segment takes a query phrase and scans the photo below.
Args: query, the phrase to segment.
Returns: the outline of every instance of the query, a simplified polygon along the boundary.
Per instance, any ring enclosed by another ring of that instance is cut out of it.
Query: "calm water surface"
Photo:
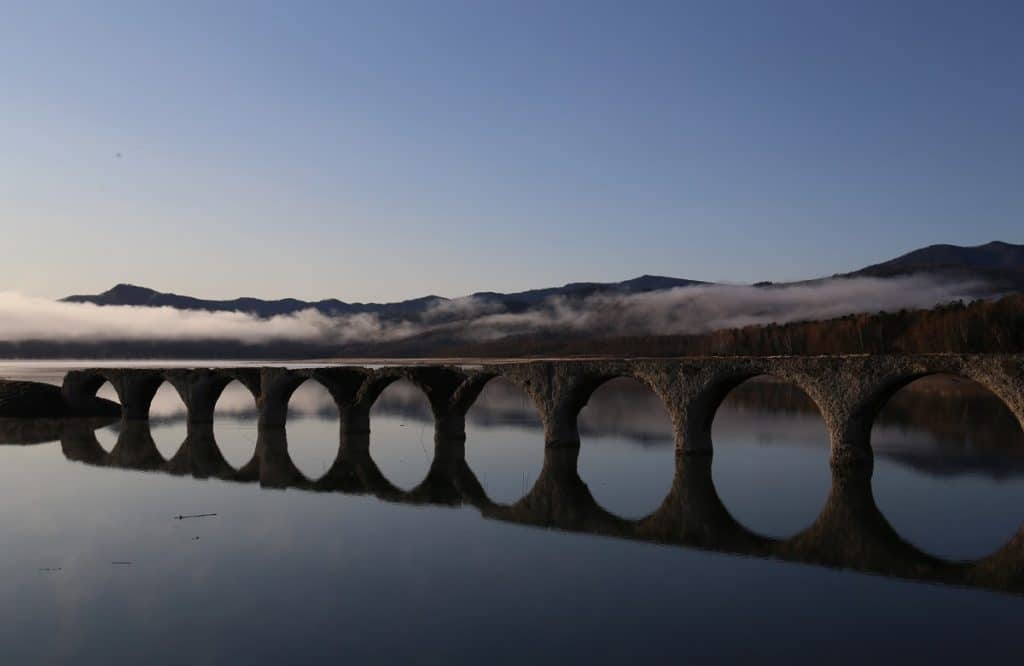
[[[157,393],[149,428],[69,428],[29,444],[7,432],[0,447],[0,651],[4,663],[296,663],[346,659],[352,662],[472,663],[669,661],[732,662],[738,658],[838,663],[909,660],[948,664],[978,657],[1024,657],[1017,631],[1024,620],[1024,574],[1004,563],[1024,561],[1024,436],[1001,402],[967,382],[922,381],[898,393],[880,416],[872,437],[876,458],[872,477],[843,496],[878,510],[846,523],[834,539],[856,561],[861,529],[891,543],[905,556],[892,571],[865,550],[862,572],[800,562],[800,543],[834,507],[825,424],[806,396],[785,385],[753,380],[733,391],[715,417],[711,468],[684,467],[686,483],[679,482],[668,416],[652,392],[628,380],[615,380],[601,387],[580,416],[581,451],[546,458],[539,421],[525,393],[495,379],[469,413],[465,447],[435,442],[427,400],[413,385],[390,385],[373,409],[369,455],[339,455],[338,416],[326,390],[308,381],[293,396],[285,434],[259,433],[252,396],[237,382],[226,388],[210,431],[188,433],[182,403],[167,384]],[[696,536],[684,545],[662,526],[682,496],[709,509],[688,524]],[[0,377],[59,382],[65,368],[57,364],[0,363]],[[943,572],[992,555],[995,572],[984,585],[952,584]],[[173,516],[204,513],[215,517],[176,520]]]

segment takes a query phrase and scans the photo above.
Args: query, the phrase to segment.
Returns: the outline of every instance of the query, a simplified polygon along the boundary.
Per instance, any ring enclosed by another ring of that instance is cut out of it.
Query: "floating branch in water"
[[[195,518],[213,517],[218,515],[215,513],[205,513],[201,514],[184,514],[178,515],[173,517],[174,519],[179,520]]]

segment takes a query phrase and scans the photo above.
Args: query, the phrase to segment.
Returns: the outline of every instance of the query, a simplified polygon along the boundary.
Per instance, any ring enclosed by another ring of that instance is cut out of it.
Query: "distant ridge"
[[[863,268],[847,275],[856,276],[892,277],[913,274],[928,274],[953,279],[972,278],[988,282],[995,287],[1011,290],[1024,290],[1024,245],[1017,245],[999,241],[993,241],[982,245],[970,247],[945,244],[932,245],[913,251],[890,260]]]
[[[212,311],[241,311],[264,317],[289,314],[308,309],[314,309],[328,316],[372,313],[386,320],[417,318],[430,308],[449,299],[433,295],[392,303],[351,303],[336,299],[309,301],[294,299],[267,300],[248,297],[225,300],[211,300],[164,292],[129,284],[120,284],[98,295],[74,295],[61,299],[67,302],[156,307]],[[1024,291],[1024,245],[994,241],[980,246],[933,245],[916,250],[890,260],[833,277],[852,277],[867,276],[883,278],[925,274],[940,280],[973,280],[986,283],[989,292]],[[540,305],[552,297],[579,299],[598,294],[635,294],[714,283],[664,276],[645,275],[620,282],[577,282],[561,286],[506,293],[484,291],[471,294],[475,299],[507,312],[522,312]]]
[[[418,316],[432,306],[450,300],[434,295],[392,303],[351,303],[335,299],[308,301],[293,299],[266,300],[248,297],[225,300],[210,300],[159,291],[131,284],[121,283],[106,291],[96,295],[72,295],[60,300],[65,302],[131,306],[168,307],[179,309],[213,311],[241,311],[264,317],[289,314],[308,309],[314,309],[328,316],[367,313],[377,314],[385,319],[398,319]],[[629,294],[655,291],[678,287],[706,284],[698,281],[661,276],[645,275],[630,280],[610,283],[586,282],[572,283],[559,287],[538,289],[512,293],[478,292],[470,295],[486,303],[498,305],[511,312],[519,312],[541,303],[551,297],[582,298],[599,293]]]

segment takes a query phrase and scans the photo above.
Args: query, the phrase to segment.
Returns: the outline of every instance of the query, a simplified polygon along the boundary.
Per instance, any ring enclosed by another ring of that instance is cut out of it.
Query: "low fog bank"
[[[980,282],[943,282],[922,276],[894,278],[838,278],[812,283],[777,286],[700,285],[638,294],[598,294],[583,298],[553,297],[534,309],[511,313],[499,304],[471,297],[442,301],[412,318],[386,319],[372,313],[331,317],[312,310],[267,318],[241,312],[211,312],[164,307],[112,306],[51,301],[10,292],[0,293],[0,342],[47,341],[76,343],[126,341],[228,341],[251,345],[283,341],[315,345],[392,342],[427,334],[468,341],[490,341],[509,336],[553,332],[598,337],[693,334],[752,325],[828,319],[851,314],[927,308],[957,300],[971,300],[985,289]]]

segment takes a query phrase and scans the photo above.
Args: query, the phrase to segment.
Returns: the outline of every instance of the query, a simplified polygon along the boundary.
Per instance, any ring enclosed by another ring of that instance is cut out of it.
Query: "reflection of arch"
[[[312,484],[312,489],[325,492],[339,492],[349,494],[370,494],[380,497],[400,497],[403,492],[387,480],[371,457],[369,451],[369,433],[346,433],[342,432],[336,459],[326,473]]]
[[[448,439],[438,435],[435,439],[435,448],[432,462],[424,480],[407,493],[406,497],[409,501],[457,506],[466,503],[479,507],[488,505],[489,501],[481,484],[466,462],[465,453],[465,442],[462,438]]]
[[[197,478],[214,478],[231,479],[237,472],[224,457],[215,440],[213,425],[208,423],[189,423],[185,442],[172,459],[167,462],[166,468],[169,473],[180,475],[188,475]]]
[[[624,535],[628,533],[630,523],[606,511],[595,501],[586,484],[578,475],[577,464],[579,449],[570,447],[546,447],[541,473],[526,495],[511,505],[486,505],[481,509],[484,516],[496,519],[544,527],[553,527],[568,531],[613,535]]]
[[[766,552],[771,540],[754,533],[735,520],[720,499],[713,482],[711,471],[712,459],[706,456],[678,455],[672,486],[666,498],[654,512],[635,522],[635,533],[639,538],[666,543],[686,544],[708,549],[759,554]]]
[[[254,455],[250,462],[238,471],[238,476],[245,480],[256,480],[264,487],[280,488],[297,487],[301,488],[309,485],[304,475],[297,468],[288,453],[286,430],[280,428],[259,428]]]
[[[117,442],[107,458],[107,466],[150,471],[162,469],[166,462],[157,447],[153,439],[148,422],[136,420],[122,422],[118,436]]]
[[[871,490],[871,469],[862,465],[834,470],[832,486],[824,509],[811,526],[793,537],[776,542],[771,551],[773,555],[785,559],[797,558],[803,562],[845,569],[852,560],[863,570],[910,578],[927,577],[938,581],[954,582],[962,571],[961,565],[932,557],[902,539],[878,509]]]
[[[1024,595],[1024,527],[1012,540],[990,556],[971,563],[947,562],[924,554],[901,539],[874,504],[870,486],[871,470],[864,467],[840,467],[833,470],[833,487],[826,507],[811,527],[789,540],[770,540],[751,533],[733,521],[716,496],[710,475],[710,459],[679,455],[673,490],[656,512],[638,521],[625,521],[605,511],[595,503],[575,469],[577,450],[551,447],[545,451],[545,472],[526,496],[511,506],[501,507],[463,491],[464,499],[477,506],[484,517],[512,522],[808,564],[861,571],[916,580],[981,587]],[[314,483],[301,478],[287,463],[287,443],[282,429],[266,429],[260,444],[254,477],[228,473],[227,480],[258,482],[265,486],[341,492],[369,492],[390,502],[451,504],[451,489],[473,481],[461,471],[454,474],[443,470],[461,470],[459,443],[440,443],[435,450],[434,473],[452,478],[427,480],[411,493],[401,493],[379,480],[360,438],[341,442],[339,461],[345,454],[352,484],[339,481],[340,470]],[[170,463],[156,463],[147,456],[146,424],[135,424],[124,431],[117,455],[101,452],[88,423],[68,424],[61,436],[61,448],[68,459],[95,465],[216,476],[212,471],[222,468],[214,455],[202,456],[213,452],[212,430],[208,426],[191,429],[182,450]]]

